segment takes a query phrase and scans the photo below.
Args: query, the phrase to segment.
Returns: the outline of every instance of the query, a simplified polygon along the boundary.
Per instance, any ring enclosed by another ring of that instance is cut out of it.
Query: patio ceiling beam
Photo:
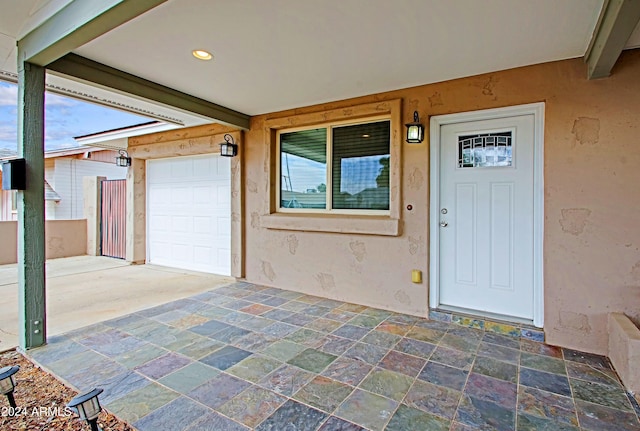
[[[27,62],[41,66],[45,66],[79,47],[163,3],[167,0],[75,0],[64,7],[24,37],[18,41],[19,62]]]
[[[588,68],[588,79],[603,78],[609,76],[615,64],[633,31],[640,20],[640,1],[634,0],[606,0],[602,10],[588,49],[584,58]]]
[[[249,129],[249,116],[225,107],[142,78],[75,54],[70,53],[48,65],[47,69],[52,72],[85,81],[175,108],[184,111],[190,112],[243,129]]]

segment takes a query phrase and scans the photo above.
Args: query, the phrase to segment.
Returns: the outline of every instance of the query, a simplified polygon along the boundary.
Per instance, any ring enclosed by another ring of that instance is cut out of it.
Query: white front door
[[[432,214],[437,224],[432,224],[437,240],[438,282],[437,307],[465,311],[475,314],[503,317],[509,320],[533,322],[536,308],[536,274],[535,255],[536,250],[535,165],[536,119],[534,113],[482,120],[453,122],[439,125],[438,160],[439,184]]]

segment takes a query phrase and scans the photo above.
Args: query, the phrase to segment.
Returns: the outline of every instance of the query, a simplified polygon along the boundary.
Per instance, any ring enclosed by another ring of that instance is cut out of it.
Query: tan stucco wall
[[[278,230],[261,227],[261,219],[265,214],[265,195],[270,189],[266,120],[393,99],[402,99],[402,122],[410,122],[416,109],[426,127],[429,116],[539,102],[546,102],[544,155],[545,199],[544,254],[545,330],[548,343],[607,354],[607,313],[617,311],[637,317],[640,313],[640,162],[640,50],[624,52],[610,79],[586,81],[586,69],[581,59],[550,63],[439,83],[251,118],[251,130],[244,134],[245,209],[244,213],[246,276],[248,281],[424,316],[428,313],[429,138],[419,145],[402,144],[401,233],[398,237]],[[411,284],[411,269],[423,270],[423,284]],[[414,207],[411,213],[405,209],[409,203]]]
[[[45,236],[46,246],[45,253],[47,259],[85,255],[87,244],[87,227],[85,218],[76,220],[51,220],[45,221]],[[17,221],[5,221],[0,223],[0,236],[2,243],[0,250],[0,264],[17,263]]]

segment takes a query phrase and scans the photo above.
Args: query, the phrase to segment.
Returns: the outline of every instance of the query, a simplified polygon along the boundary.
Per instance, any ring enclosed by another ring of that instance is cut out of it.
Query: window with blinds
[[[354,124],[336,124],[325,127],[291,131],[281,131],[278,135],[280,186],[279,184],[279,208],[283,211],[303,211],[314,212],[362,210],[388,212],[390,192],[389,180],[390,176],[390,120]]]

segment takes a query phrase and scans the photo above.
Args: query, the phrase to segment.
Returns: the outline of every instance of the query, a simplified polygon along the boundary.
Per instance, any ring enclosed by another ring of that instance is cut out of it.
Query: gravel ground
[[[21,366],[19,372],[15,375],[16,387],[14,394],[17,406],[17,415],[9,416],[15,412],[10,408],[7,398],[0,395],[0,430],[5,431],[23,430],[60,431],[88,431],[90,426],[84,421],[80,421],[77,415],[64,408],[67,404],[77,393],[57,380],[51,375],[35,365],[17,351],[10,351],[0,354],[0,367],[17,365]],[[130,425],[118,419],[113,415],[103,410],[99,417],[98,422],[103,431],[135,431]]]

